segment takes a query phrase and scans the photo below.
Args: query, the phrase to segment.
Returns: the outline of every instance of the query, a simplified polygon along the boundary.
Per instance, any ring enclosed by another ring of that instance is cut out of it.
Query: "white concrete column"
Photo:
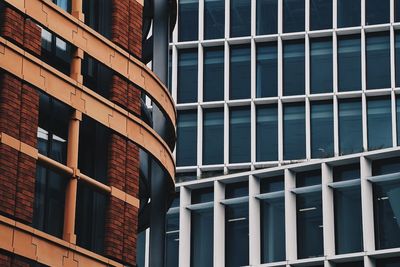
[[[361,157],[360,160],[361,182],[361,197],[362,207],[363,237],[364,251],[368,252],[372,252],[375,248],[374,220],[373,207],[373,187],[371,183],[367,179],[368,176],[369,178],[372,174],[371,162],[367,159],[365,157]],[[364,266],[368,266],[367,264]]]
[[[335,241],[334,220],[334,193],[332,189],[328,187],[329,183],[333,182],[333,178],[332,171],[331,167],[326,163],[322,163],[321,167],[322,177],[322,190],[323,224],[324,248],[324,255],[329,257],[335,255]]]
[[[179,231],[179,267],[185,267],[190,266],[190,247],[191,215],[190,210],[186,208],[191,202],[191,190],[185,187],[180,187],[180,208],[179,213],[180,211],[179,224],[180,224]]]
[[[260,226],[260,205],[259,200],[254,197],[259,194],[260,190],[259,179],[250,174],[249,179],[249,264],[252,266],[260,264],[261,255],[260,240],[261,235]]]
[[[295,173],[294,173],[287,169],[286,168],[284,173],[285,177],[285,228],[286,236],[285,234],[286,254],[286,259],[289,261],[293,261],[297,259],[297,242],[296,219],[296,198],[295,194],[290,191],[296,187],[295,180]]]
[[[222,182],[215,181],[214,184],[214,249],[214,266],[225,266],[225,210],[223,205],[220,201],[225,198],[225,186]]]

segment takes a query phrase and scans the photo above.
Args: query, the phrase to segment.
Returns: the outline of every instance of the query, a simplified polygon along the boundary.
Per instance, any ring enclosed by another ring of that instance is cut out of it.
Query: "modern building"
[[[178,109],[176,161],[177,169],[176,200],[168,213],[167,236],[167,266],[262,266],[389,267],[400,266],[400,115],[400,3],[395,0],[179,0],[178,5],[178,24],[170,44],[171,58],[170,87]]]
[[[165,85],[168,69],[168,28],[175,26],[173,1],[146,2],[139,0],[0,0],[0,266],[79,266],[83,267],[112,266],[137,266],[136,252],[138,234],[150,227],[151,266],[164,266],[163,258],[165,231],[165,213],[171,202],[174,191],[175,165],[172,152],[175,145],[176,112],[174,102]],[[145,66],[154,55],[153,70]],[[148,38],[151,23],[153,27],[153,38]],[[144,99],[151,99],[151,109],[145,104]]]

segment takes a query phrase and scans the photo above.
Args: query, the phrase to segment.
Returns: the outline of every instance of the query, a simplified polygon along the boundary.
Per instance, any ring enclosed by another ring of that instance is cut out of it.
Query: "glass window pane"
[[[297,253],[299,259],[321,256],[323,255],[323,238],[322,207],[321,192],[317,192],[315,193],[311,193],[296,195],[297,211]]]
[[[389,88],[391,87],[390,70],[390,36],[389,32],[383,32],[377,33],[367,34],[366,39],[366,51],[367,73],[366,75],[367,79],[367,89]]]
[[[310,63],[311,72],[310,76],[311,88],[311,93],[327,93],[333,91],[333,78],[332,39],[330,38],[321,38],[317,39],[310,39],[311,56]]]
[[[224,99],[224,47],[218,47],[216,48],[204,48],[204,75],[203,80],[204,84],[203,95],[203,101],[216,101]]]
[[[201,162],[205,165],[210,164],[222,164],[224,161],[224,111],[222,107],[218,109],[204,109],[203,112],[203,162]]]
[[[346,91],[361,90],[361,46],[360,35],[352,35],[350,36],[339,36],[338,39],[338,87],[339,91]]]
[[[180,0],[179,3],[179,22],[178,20],[179,38],[178,36],[179,41],[187,41],[198,40],[198,0]]]
[[[204,0],[204,39],[213,39],[224,38],[225,34],[224,35],[225,29],[225,0]]]
[[[167,214],[166,219],[166,252],[165,250],[166,256],[166,267],[178,267],[179,259],[179,213],[175,213],[171,214]]]
[[[303,0],[283,0],[283,28],[284,32],[300,32],[305,30],[305,1]]]
[[[339,101],[338,107],[339,109],[339,149],[340,155],[344,155],[349,154],[360,152],[363,150],[362,119],[362,106],[361,99],[343,99]]]
[[[333,181],[336,182],[351,180],[360,178],[360,165],[358,161],[357,163],[344,165],[340,166],[334,166],[333,169]]]
[[[225,261],[226,267],[237,267],[241,266],[248,265],[249,257],[249,238],[248,203],[243,203],[243,204],[228,206],[225,207]]]
[[[240,182],[228,184],[225,185],[225,199],[236,198],[246,196],[248,196],[249,192],[248,185],[248,181],[242,181],[244,182]]]
[[[390,21],[390,0],[366,0],[365,2],[366,8],[366,12],[365,21],[366,25],[389,23]]]
[[[397,144],[400,145],[400,98],[399,95],[396,99],[396,111],[397,127]]]
[[[337,0],[337,23],[338,27],[348,27],[359,26],[361,22],[361,1],[359,0]]]
[[[368,98],[367,103],[368,111],[367,109],[368,119],[367,123],[368,127],[368,150],[372,150],[384,148],[392,146],[392,127],[391,106],[391,102],[390,97],[377,97],[373,98]]]
[[[177,133],[176,158],[177,166],[193,166],[197,164],[197,110],[186,110],[178,112]]]
[[[320,169],[316,169],[316,170],[301,172],[296,173],[296,186],[297,188],[311,186],[321,184],[322,179],[321,176],[321,171]]]
[[[284,177],[283,175],[281,176],[269,177],[260,179],[260,193],[268,193],[273,192],[280,191],[284,190]]]
[[[246,99],[250,98],[251,76],[251,65],[250,61],[251,57],[251,50],[249,45],[238,45],[234,46],[231,46],[230,53],[230,84],[229,99]]]
[[[283,127],[284,149],[283,156],[285,160],[301,159],[305,157],[306,150],[305,137],[305,110],[304,103],[292,103],[288,104],[285,104],[283,109],[284,117]]]
[[[334,191],[334,208],[335,228],[335,232],[336,254],[340,254],[358,252],[363,251],[362,225],[361,208],[361,190],[359,185],[355,187],[336,189]]]
[[[195,204],[202,203],[210,202],[214,201],[214,198],[213,187],[205,187],[207,188],[193,189],[191,192],[191,204]]]
[[[333,126],[333,108],[332,101],[319,101],[315,102],[311,102],[311,154],[312,158],[321,158],[332,157],[334,153]]]
[[[376,260],[376,267],[396,267],[400,265],[400,257],[396,257],[398,258],[381,259]]]
[[[229,142],[229,162],[232,163],[246,162],[250,162],[250,150],[251,146],[250,141],[250,107],[232,107],[230,111],[230,115]]]
[[[63,9],[68,12],[70,11],[70,7],[71,5],[70,0],[54,0],[52,1],[56,3],[56,5],[57,5]]]
[[[283,46],[283,93],[285,96],[292,95],[305,95],[305,55],[304,40],[294,40],[292,41],[284,41]]]
[[[333,266],[338,267],[364,267],[364,262],[362,261],[358,261],[356,262],[349,262],[341,263],[337,263]]]
[[[400,157],[397,157],[393,158],[387,158],[379,160],[376,160],[372,162],[372,172],[374,176],[379,175],[381,175],[393,173],[400,172]]]
[[[256,92],[256,96],[260,98],[263,97],[272,97],[277,96],[278,86],[278,71],[277,48],[277,42],[272,42],[270,43],[263,43],[257,44],[257,57]]]
[[[395,15],[395,22],[399,22],[400,20],[400,2],[399,0],[395,0],[394,7],[395,11],[394,9]]]
[[[257,156],[256,154],[257,161],[278,161],[278,115],[277,104],[271,105],[257,106],[256,111],[256,150]]]
[[[189,266],[196,267],[213,266],[213,209],[205,209],[207,210],[192,211],[191,216],[191,245],[190,247],[191,253],[190,252],[191,265]]]
[[[398,247],[400,246],[400,180],[388,182],[378,183],[373,184],[374,204],[375,232],[375,243],[377,249],[386,249]]]
[[[310,26],[311,30],[315,30],[328,29],[332,28],[332,0],[310,0]]]
[[[178,53],[178,80],[177,97],[178,103],[184,103],[197,102],[198,70],[198,62],[197,49],[189,49],[187,50],[180,50]]]
[[[395,73],[396,87],[400,87],[400,31],[396,31],[395,34]]]
[[[251,1],[247,0],[230,0],[230,37],[250,36],[251,26]]]
[[[277,33],[278,21],[278,0],[259,0],[255,3],[257,4],[256,10],[257,14],[257,35],[260,35],[273,34]]]

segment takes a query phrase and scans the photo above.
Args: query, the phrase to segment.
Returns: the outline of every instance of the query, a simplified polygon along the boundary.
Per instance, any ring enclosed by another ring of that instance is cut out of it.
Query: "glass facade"
[[[350,91],[361,90],[361,41],[359,35],[351,35],[349,36],[339,36],[338,39],[338,91]]]
[[[389,97],[376,97],[367,99],[368,119],[367,123],[368,125],[368,150],[374,150],[384,148],[392,146],[392,136],[391,119],[392,121],[391,112],[391,103]]]
[[[267,97],[273,97],[278,95],[278,60],[277,42],[272,42],[270,43],[263,43],[257,44],[257,58],[256,89],[256,95],[258,98]]]
[[[178,91],[177,96],[178,94],[178,100],[177,98],[178,103],[184,103],[197,102],[198,72],[198,62],[197,49],[189,49],[185,50],[179,50],[178,69]]]
[[[224,51],[223,47],[218,47],[214,48],[204,48],[204,73],[203,82],[204,86],[203,91],[203,101],[220,101],[224,99]]]
[[[310,0],[310,26],[311,30],[319,30],[332,28],[332,13],[333,15],[332,9],[333,3],[332,5],[332,0]]]
[[[286,32],[300,32],[305,30],[305,1],[301,0],[283,0],[283,31]]]
[[[259,35],[276,34],[278,30],[278,0],[260,0],[256,1],[256,13],[257,11],[256,17],[256,21],[257,35]]]
[[[306,151],[305,138],[305,110],[304,103],[292,103],[288,104],[285,104],[283,108],[283,116],[284,114],[283,123],[283,139],[284,141],[283,156],[285,160],[288,160],[305,158]]]
[[[246,45],[238,45],[236,46],[231,46],[230,53],[230,61],[229,98],[233,100],[238,99],[246,99],[250,98],[251,72],[251,63],[250,65],[251,53],[250,46]]]
[[[224,160],[224,110],[220,108],[213,109],[205,109],[203,112],[203,149],[203,165],[212,164],[222,164]]]
[[[340,27],[352,27],[359,26],[361,23],[361,1],[357,0],[337,0],[337,26]]]
[[[251,2],[247,0],[230,0],[230,37],[234,37],[249,36],[251,29]]]
[[[366,35],[366,55],[367,69],[366,73],[367,77],[367,89],[391,88],[390,61],[390,36],[389,32],[381,32],[379,33],[371,33]]]
[[[197,163],[197,112],[192,110],[187,110],[185,111],[181,111],[178,113],[177,132],[177,143],[176,147],[177,155],[176,161],[178,166],[196,165]]]
[[[338,111],[339,109],[339,147],[340,155],[350,154],[359,152],[363,151],[362,132],[362,104],[360,99],[354,98],[356,99],[345,99],[339,100]]]
[[[366,0],[365,3],[366,8],[365,21],[366,19],[365,24],[368,25],[378,24],[389,23],[390,21],[390,0]]]
[[[311,57],[310,60],[310,89],[311,93],[328,93],[333,91],[333,66],[332,59],[333,61],[332,50],[332,38],[317,38],[310,40]]]
[[[311,111],[311,152],[312,158],[324,158],[333,156],[334,152],[333,141],[333,106],[331,101],[316,101],[310,103]]]
[[[199,5],[198,0],[179,0],[179,18],[178,23],[179,41],[193,41],[198,39],[198,7]]]
[[[205,0],[204,3],[204,39],[215,39],[224,38],[225,24],[225,0]]]
[[[230,116],[229,120],[230,124],[229,139],[229,160],[231,163],[248,162],[250,161],[250,152],[251,148],[250,143],[250,107],[231,107],[230,110]]]
[[[257,122],[256,129],[256,155],[257,161],[274,161],[278,160],[278,112],[277,105],[261,105],[256,107],[256,118]]]
[[[305,95],[305,53],[304,40],[292,40],[290,41],[285,41],[283,44],[283,95],[287,96],[292,95]]]

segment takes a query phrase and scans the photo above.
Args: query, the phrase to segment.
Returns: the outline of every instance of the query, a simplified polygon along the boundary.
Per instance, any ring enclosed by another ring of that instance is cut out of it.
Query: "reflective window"
[[[278,71],[277,48],[277,42],[272,42],[270,43],[261,43],[257,44],[257,56],[256,91],[256,96],[260,98],[263,97],[272,97],[277,96],[278,92]]]
[[[362,116],[362,106],[361,99],[340,99],[338,104],[339,114],[339,149],[340,155],[352,154],[355,153],[363,151]]]
[[[258,0],[256,1],[257,7],[256,5],[257,26],[256,24],[257,30],[257,35],[260,35],[273,34],[277,33],[278,21],[277,14],[278,16],[278,0]]]
[[[248,196],[249,192],[248,187],[248,181],[242,181],[244,182],[239,182],[230,184],[226,184],[225,189],[225,199],[236,198],[241,197]]]
[[[113,13],[109,11],[112,10],[112,0],[84,0],[83,3],[83,12],[85,16],[85,24],[89,26],[95,30],[109,39],[111,39],[112,14]]]
[[[305,30],[305,1],[303,0],[283,0],[283,31],[286,32],[300,32]]]
[[[317,39],[311,39],[310,42],[311,53],[310,64],[310,87],[311,93],[327,93],[333,91],[333,81],[332,44],[332,38],[319,38]]]
[[[109,99],[110,95],[110,90],[112,85],[112,81],[114,73],[114,71],[104,64],[98,61],[94,58],[86,54],[85,54],[84,58],[82,62],[83,85],[94,91],[104,97]]]
[[[338,36],[338,91],[346,91],[361,90],[361,46],[360,35],[352,35],[348,36]]]
[[[311,186],[317,185],[321,184],[321,172],[320,168],[315,170],[300,172],[296,173],[296,186],[297,188]]]
[[[230,0],[230,37],[250,36],[251,32],[251,1],[245,0]]]
[[[399,22],[400,20],[400,4],[399,0],[395,0],[394,3],[395,20],[395,22]]]
[[[187,50],[180,50],[178,53],[178,72],[177,99],[178,103],[182,103],[197,102],[198,70],[198,62],[197,49],[189,49]]]
[[[270,105],[257,106],[256,111],[256,160],[259,161],[274,161],[278,160],[278,112],[277,105],[276,104]]]
[[[399,266],[400,262],[400,257],[396,257],[398,258],[381,259],[377,259],[376,262],[376,267],[395,267]]]
[[[396,111],[397,127],[397,144],[400,145],[400,98],[399,95],[396,99]]]
[[[365,0],[366,11],[365,20],[366,25],[389,23],[390,21],[390,0]]]
[[[283,46],[283,93],[285,96],[290,95],[305,95],[305,55],[304,40],[293,40],[291,41],[284,41]]]
[[[324,158],[333,156],[334,152],[333,127],[333,107],[331,99],[330,101],[319,101],[311,102],[311,154],[312,158]]]
[[[364,262],[362,261],[358,261],[356,262],[349,262],[341,263],[337,263],[333,266],[338,267],[364,267]]]
[[[175,212],[171,212],[171,208],[170,210],[167,214],[166,219],[166,260],[165,258],[166,263],[166,267],[178,267],[179,261],[179,213]]]
[[[397,158],[393,158],[378,160],[376,160],[372,162],[372,171],[374,176],[395,173],[400,172],[400,157],[395,157]]]
[[[305,110],[304,103],[290,103],[284,105],[283,108],[284,118],[283,127],[284,149],[283,156],[285,160],[300,159],[305,158],[306,154],[305,133]]]
[[[332,28],[332,0],[310,0],[310,29],[313,30],[329,29]]]
[[[280,261],[285,261],[285,223],[284,200],[284,195],[276,197],[260,200],[261,235],[261,262],[266,263]],[[277,177],[269,177],[260,180],[261,193],[269,193],[284,190],[284,179],[282,175]]]
[[[384,148],[392,146],[392,127],[391,106],[391,102],[390,97],[374,97],[367,100],[367,109],[368,118],[367,122],[368,128],[368,150],[372,150]]]
[[[179,0],[179,10],[178,33],[178,37],[179,41],[187,41],[198,40],[198,0]]]
[[[214,109],[204,109],[203,112],[203,153],[202,153],[204,165],[211,164],[222,164],[224,161],[224,108],[216,108]]]
[[[176,161],[178,166],[192,166],[197,164],[197,110],[184,110],[178,112],[177,133],[176,157]]]
[[[183,172],[181,173],[176,173],[175,179],[177,183],[180,182],[190,181],[198,179],[197,178],[197,172]]]
[[[230,53],[230,82],[229,99],[246,99],[250,98],[251,76],[251,65],[250,61],[251,57],[251,50],[249,45],[237,45],[231,46]]]
[[[225,0],[205,0],[204,3],[204,39],[211,39],[224,38],[225,34],[224,35],[225,29]]]
[[[367,71],[366,75],[367,79],[367,89],[389,88],[391,87],[390,66],[390,36],[389,32],[382,32],[380,33],[372,33],[366,35],[366,55]]]
[[[396,31],[395,34],[395,73],[396,87],[400,87],[400,31]]]
[[[203,91],[203,101],[216,101],[224,99],[224,47],[218,47],[216,48],[204,48],[204,73],[203,82],[204,86]]]
[[[346,165],[338,166],[333,167],[333,181],[335,182],[339,182],[357,179],[361,178],[360,177],[360,164],[358,163],[353,163],[355,164],[350,164]]]
[[[68,12],[70,12],[71,8],[71,0],[52,0],[54,3],[63,9]]]
[[[359,0],[337,0],[337,25],[339,28],[342,27],[348,27],[359,26],[361,22],[361,1]]]
[[[250,107],[232,107],[230,110],[229,123],[230,121],[229,136],[229,162],[232,163],[246,162],[250,162],[250,150],[251,146],[250,141]]]

